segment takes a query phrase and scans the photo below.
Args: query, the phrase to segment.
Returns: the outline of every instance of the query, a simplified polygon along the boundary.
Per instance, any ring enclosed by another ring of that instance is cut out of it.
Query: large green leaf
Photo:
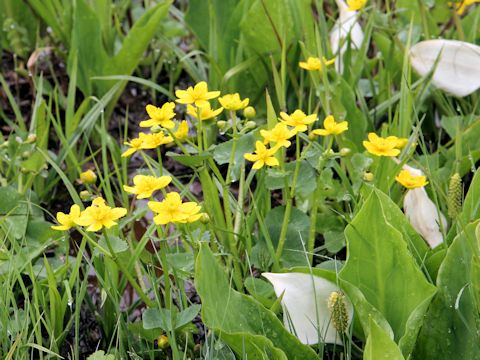
[[[390,337],[388,333],[381,327],[370,317],[370,335],[368,336],[364,351],[363,360],[381,360],[383,359],[387,360],[405,360],[400,350],[394,341]]]
[[[269,310],[249,296],[240,293],[230,288],[228,277],[217,262],[208,247],[202,245],[197,258],[195,271],[196,275],[195,284],[202,301],[202,320],[209,328],[217,332],[220,337],[242,358],[247,355],[249,359],[259,359],[263,358],[276,359],[318,359],[313,350],[303,344],[294,336],[287,331],[281,321]]]
[[[463,232],[456,237],[449,248],[446,256],[439,270],[437,281],[438,293],[432,302],[424,320],[424,324],[420,332],[413,359],[425,360],[450,359],[480,359],[480,318],[475,306],[475,302],[472,292],[471,274],[472,260],[472,251],[475,247],[475,230],[479,222],[468,224]]]
[[[348,253],[347,261],[339,275],[340,279],[354,285],[371,305],[380,311],[392,328],[395,340],[398,341],[404,355],[408,356],[412,350],[419,330],[422,324],[423,315],[432,297],[435,293],[435,287],[426,280],[407,248],[407,242],[403,235],[401,229],[397,229],[392,221],[397,214],[378,190],[373,190],[361,209],[345,231]],[[355,305],[355,294],[347,293]],[[363,323],[364,329],[368,328],[368,324]]]

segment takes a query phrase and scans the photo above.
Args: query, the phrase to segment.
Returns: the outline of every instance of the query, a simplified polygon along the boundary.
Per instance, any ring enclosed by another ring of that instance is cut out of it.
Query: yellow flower
[[[289,130],[285,123],[277,123],[273,129],[268,131],[266,130],[260,130],[260,134],[264,139],[264,144],[271,143],[275,143],[279,147],[289,147],[292,143],[287,139],[289,139],[296,134],[295,130]]]
[[[198,107],[205,107],[209,100],[216,98],[220,95],[220,91],[208,91],[208,86],[206,82],[202,81],[197,84],[193,87],[189,87],[185,90],[177,90],[175,93],[178,99],[175,101],[181,104],[194,104]]]
[[[299,132],[303,132],[307,130],[307,125],[308,125],[316,121],[318,115],[312,114],[307,116],[303,111],[297,109],[295,112],[290,115],[284,112],[280,112],[281,119],[279,119],[287,125],[294,127],[295,133]]]
[[[138,138],[133,139],[129,142],[123,143],[131,147],[124,152],[120,155],[123,157],[127,157],[131,155],[135,152],[144,149],[153,149],[165,144],[173,143],[173,139],[171,136],[167,136],[161,131],[153,134],[139,133]]]
[[[366,5],[367,1],[368,0],[347,0],[347,4],[350,11],[356,11],[361,9]]]
[[[170,223],[190,223],[199,220],[202,215],[200,212],[201,208],[196,202],[188,202],[182,203],[180,195],[176,192],[172,192],[167,194],[164,200],[160,202],[152,201],[148,202],[148,207],[157,214],[154,218],[154,222],[157,224],[162,225]]]
[[[480,2],[480,0],[464,0],[459,3],[455,4],[456,6],[456,13],[459,15],[463,15],[467,7]]]
[[[413,189],[426,186],[428,183],[426,180],[426,176],[418,175],[413,175],[407,170],[401,170],[398,176],[395,177],[395,180],[408,189]]]
[[[175,109],[175,102],[167,102],[160,108],[153,105],[147,105],[146,110],[151,119],[139,122],[140,127],[152,127],[157,125],[165,128],[170,129],[174,128],[175,124],[172,119],[175,115],[174,109]]]
[[[179,125],[177,130],[173,135],[176,139],[181,141],[187,138],[188,136],[189,128],[188,123],[186,120],[182,120]]]
[[[123,187],[124,190],[129,193],[136,194],[138,199],[142,199],[151,197],[154,192],[163,188],[167,186],[172,180],[171,176],[162,176],[158,178],[153,176],[137,175],[133,179],[134,187],[132,187],[125,185]]]
[[[88,207],[82,212],[78,218],[74,220],[75,224],[87,227],[87,231],[94,232],[100,230],[104,227],[109,228],[117,224],[115,221],[116,220],[126,215],[127,211],[125,208],[112,208],[107,205],[106,204],[104,199],[100,197],[93,199],[92,205]]]
[[[141,138],[136,138],[134,139],[133,139],[129,142],[124,142],[124,144],[130,146],[128,147],[131,147],[121,154],[122,157],[127,157],[131,155],[137,151],[141,150],[143,141]]]
[[[237,93],[233,93],[235,94],[228,94],[223,96],[218,99],[220,103],[225,109],[235,111],[243,109],[247,107],[249,103],[249,99],[247,97],[243,100],[240,99],[240,95]]]
[[[396,148],[400,149],[404,148],[407,144],[409,140],[406,138],[397,138],[397,141]]]
[[[75,227],[75,220],[79,218],[81,212],[79,206],[75,204],[71,206],[69,215],[62,212],[58,212],[56,216],[57,220],[60,225],[51,226],[52,229],[57,230],[63,231],[68,230],[73,227]]]
[[[338,135],[348,130],[348,122],[344,121],[337,123],[332,115],[330,115],[325,118],[323,125],[324,125],[324,129],[316,129],[312,131],[313,134],[323,136],[334,135]]]
[[[258,169],[262,168],[265,164],[269,166],[278,166],[279,164],[278,160],[274,156],[279,147],[277,146],[268,150],[265,145],[260,141],[256,141],[256,148],[255,153],[247,153],[243,155],[246,160],[254,162],[253,169]]]
[[[187,105],[187,114],[191,115],[192,117],[197,118],[198,116],[198,109],[200,109],[200,120],[208,120],[217,116],[223,111],[223,107],[221,107],[215,110],[212,110],[211,107],[210,103],[206,102],[203,106],[197,108],[191,105]]]
[[[148,134],[140,133],[139,136],[142,141],[141,149],[154,149],[162,145],[171,143],[175,140],[170,136],[166,136],[161,130],[160,132],[152,134]]]
[[[94,171],[90,169],[86,171],[81,173],[80,174],[80,181],[85,184],[93,184],[96,182],[97,178],[97,177]]]
[[[299,62],[299,66],[304,69],[310,71],[314,71],[316,70],[321,71],[323,70],[323,66],[327,66],[332,64],[335,62],[335,58],[328,60],[327,59],[323,57],[322,59],[315,57],[308,57],[307,61],[305,62]]]
[[[363,141],[363,146],[367,149],[369,153],[379,156],[390,156],[388,157],[397,156],[401,151],[397,149],[398,143],[398,138],[395,136],[390,136],[386,138],[379,137],[374,133],[368,133],[368,141]]]

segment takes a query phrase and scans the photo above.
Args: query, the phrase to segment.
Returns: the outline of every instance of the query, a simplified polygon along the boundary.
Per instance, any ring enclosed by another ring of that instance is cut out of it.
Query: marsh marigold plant
[[[171,102],[167,102],[160,107],[157,107],[153,105],[147,105],[146,110],[151,119],[139,122],[140,127],[147,127],[160,126],[167,129],[171,129],[175,127],[175,123],[172,119],[175,115],[174,108],[175,110],[175,103]]]
[[[243,109],[247,107],[249,103],[249,99],[248,98],[242,99],[244,100],[241,99],[239,94],[237,93],[233,93],[235,94],[227,94],[223,96],[218,99],[223,108],[224,108],[228,110],[235,111]]]
[[[78,218],[74,219],[75,224],[85,227],[87,231],[94,232],[101,230],[104,227],[108,229],[118,224],[115,221],[123,217],[127,214],[126,208],[116,207],[113,208],[107,205],[104,199],[100,197],[98,197],[93,200],[92,204],[83,211]]]
[[[175,94],[177,98],[176,102],[182,104],[193,104],[196,106],[201,108],[207,106],[209,100],[216,98],[220,95],[220,91],[208,91],[208,86],[206,82],[202,81],[197,84],[193,87],[189,87],[185,90],[176,90]]]
[[[290,115],[284,112],[281,112],[280,115],[281,116],[280,121],[293,128],[295,132],[305,132],[307,129],[307,125],[309,125],[316,121],[317,117],[317,114],[313,114],[307,115],[301,110],[297,109]]]
[[[299,67],[306,70],[311,71],[322,71],[324,67],[328,66],[335,63],[335,59],[328,60],[325,58],[319,59],[321,58],[313,57],[308,57],[306,62],[299,62]]]
[[[123,189],[127,192],[136,195],[137,199],[142,199],[152,197],[153,193],[166,187],[173,179],[169,176],[165,176],[157,177],[145,175],[136,175],[133,179],[134,186],[132,187],[125,185],[124,184]]]
[[[318,129],[312,130],[312,133],[316,135],[324,136],[333,135],[338,135],[348,130],[348,122],[346,121],[342,121],[338,123],[337,123],[332,115],[328,115],[325,119],[323,123],[324,127],[324,129]]]
[[[401,184],[403,186],[408,189],[413,189],[426,186],[428,183],[426,177],[427,176],[419,175],[414,175],[409,172],[411,171],[405,170],[401,170],[398,176],[395,177],[395,180]]]
[[[390,136],[386,138],[380,137],[374,133],[368,133],[368,141],[363,141],[363,144],[367,151],[372,154],[378,156],[384,156],[391,157],[399,155],[401,151],[397,148],[398,146],[398,138],[395,136]]]
[[[62,231],[66,231],[76,226],[75,220],[76,221],[80,216],[81,210],[79,206],[75,204],[71,206],[69,214],[66,214],[62,212],[58,212],[56,216],[57,222],[58,220],[59,225],[57,225],[51,226],[52,229]]]
[[[250,161],[254,162],[253,169],[261,169],[264,165],[271,166],[279,166],[279,161],[274,156],[277,150],[278,150],[278,146],[272,148],[268,148],[260,141],[256,141],[256,149],[254,153],[248,153],[244,154],[244,158]]]
[[[158,214],[154,218],[154,222],[159,225],[164,225],[170,223],[191,223],[197,221],[202,217],[201,208],[196,202],[182,202],[180,195],[176,192],[171,192],[166,195],[164,200],[160,202],[152,201],[148,202],[148,206],[154,213]]]

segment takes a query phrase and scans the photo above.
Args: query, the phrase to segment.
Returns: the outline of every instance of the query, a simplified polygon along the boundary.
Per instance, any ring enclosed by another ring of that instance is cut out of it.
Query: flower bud
[[[223,120],[219,120],[221,121],[217,121],[216,126],[217,124],[217,127],[221,130],[225,128],[227,124],[227,122]]]
[[[351,154],[352,150],[349,148],[341,148],[339,152],[340,156],[345,157]]]
[[[247,121],[245,124],[244,128],[247,129],[254,129],[257,125],[255,121]]]
[[[89,201],[91,200],[91,196],[92,196],[90,192],[86,190],[84,190],[79,193],[79,195],[81,200],[84,201]]]
[[[370,172],[364,172],[363,176],[363,180],[368,182],[372,182],[374,179],[374,174]]]
[[[328,150],[323,153],[323,155],[326,159],[327,157],[327,159],[332,157],[335,156],[335,152],[331,149]]]
[[[150,133],[158,133],[162,131],[162,127],[158,125],[154,125],[156,126],[151,127],[150,131],[152,132]]]
[[[24,151],[21,156],[24,159],[28,159],[32,154],[32,152],[30,151]]]
[[[330,294],[328,301],[328,307],[332,315],[331,319],[334,327],[340,333],[345,333],[348,327],[349,319],[346,302],[345,301],[345,296],[339,291],[335,291]]]
[[[210,220],[210,218],[208,214],[206,213],[202,213],[200,219],[200,220],[203,224],[207,224]]]
[[[95,172],[90,169],[86,171],[81,173],[80,176],[80,181],[85,184],[93,184],[96,182],[97,178]]]
[[[157,345],[159,349],[164,349],[169,346],[169,341],[167,336],[166,335],[162,335],[157,338]]]
[[[462,199],[463,195],[462,180],[459,174],[455,173],[450,179],[447,202],[448,208],[448,216],[451,218],[456,218],[462,209]]]
[[[254,107],[250,106],[249,106],[244,109],[243,113],[245,117],[245,118],[250,119],[255,117],[256,115],[256,111]]]
[[[36,134],[29,134],[26,140],[27,145],[28,144],[31,144],[35,142],[36,142],[37,138]]]

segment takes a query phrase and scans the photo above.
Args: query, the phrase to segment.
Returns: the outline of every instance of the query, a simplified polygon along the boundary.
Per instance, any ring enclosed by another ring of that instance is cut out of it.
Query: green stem
[[[316,231],[316,224],[318,209],[318,204],[321,193],[321,185],[320,176],[317,176],[317,182],[315,191],[313,197],[312,202],[312,207],[310,210],[310,224],[309,235],[307,243],[307,250],[310,263],[312,263],[313,259],[313,255],[315,243]],[[325,139],[326,144],[326,148],[324,152],[325,155],[320,158],[317,169],[320,173],[324,166],[326,160],[325,156],[327,156],[331,149],[333,144],[333,137],[329,136],[328,139]],[[309,145],[313,144],[311,142]]]
[[[146,295],[142,289],[138,284],[130,273],[119,260],[114,251],[107,233],[107,231],[104,231],[104,237],[106,241],[107,246],[110,252],[112,259],[126,277],[128,281],[134,288],[139,296],[144,302],[148,307],[152,307],[156,304]]]
[[[456,123],[456,128],[455,149],[455,155],[456,159],[455,170],[458,174],[460,171],[460,167],[462,159],[462,131],[461,120],[459,119]]]
[[[198,120],[197,127],[197,143],[199,152],[200,154],[203,150],[203,138],[202,140],[203,130],[201,116],[201,109],[197,107],[197,122]]]
[[[157,226],[157,232],[160,239],[160,252],[159,250],[161,264],[162,266],[164,280],[165,294],[165,307],[170,310],[172,305],[171,292],[171,286],[167,259],[166,248],[165,248],[167,239],[163,240],[160,238],[164,236],[163,229],[159,226]],[[165,244],[162,243],[165,242]]]
[[[287,191],[287,202],[278,243],[276,254],[276,258],[279,263],[282,255],[285,244],[287,232],[291,214],[293,204],[293,200],[295,193],[296,184],[300,167],[300,138],[298,132],[296,135],[296,162],[293,177],[292,183],[290,188],[290,192]]]
[[[147,165],[147,166],[152,174],[152,176],[156,176],[156,174],[148,158],[143,151],[140,151],[140,153],[142,157]]]

